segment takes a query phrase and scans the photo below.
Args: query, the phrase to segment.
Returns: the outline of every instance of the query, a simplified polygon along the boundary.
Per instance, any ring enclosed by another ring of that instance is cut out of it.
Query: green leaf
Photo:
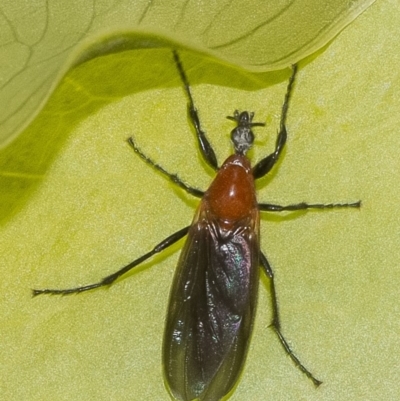
[[[103,2],[60,0],[56,2],[3,0],[1,8],[0,43],[0,145],[6,145],[32,121],[70,68],[92,58],[129,49],[182,46],[211,54],[250,69],[267,70],[282,68],[313,52],[325,44],[374,1],[360,0],[355,1],[339,0],[325,2],[305,0],[283,0],[267,3],[263,0],[206,2],[188,1],[137,1]]]
[[[125,141],[132,134],[143,151],[171,172],[176,172],[189,184],[205,189],[213,176],[201,162],[187,117],[185,99],[169,49],[142,49],[95,58],[76,67],[66,75],[33,123],[1,155],[1,175],[10,181],[1,183],[4,214],[1,221],[0,387],[3,400],[171,400],[163,384],[161,364],[161,344],[168,295],[181,244],[155,258],[108,289],[67,297],[31,297],[30,288],[63,288],[94,282],[143,254],[169,234],[190,223],[197,201],[186,195],[137,158]],[[400,280],[398,241],[400,230],[398,178],[400,174],[399,95],[400,16],[397,2],[380,0],[324,49],[300,63],[300,69],[288,115],[288,143],[281,162],[269,177],[260,182],[259,200],[286,204],[299,201],[319,202],[363,200],[363,209],[298,214],[285,217],[267,215],[262,221],[261,244],[275,271],[283,331],[299,358],[324,383],[317,391],[287,357],[269,326],[271,317],[268,282],[262,279],[255,329],[245,369],[230,400],[392,400],[400,399],[398,380],[398,284]],[[251,157],[254,162],[273,149],[282,101],[289,72],[252,73],[185,50],[181,54],[202,122],[221,162],[230,153],[229,134],[233,124],[224,118],[236,108],[255,111],[257,120],[267,122],[267,128],[256,128],[256,142]]]

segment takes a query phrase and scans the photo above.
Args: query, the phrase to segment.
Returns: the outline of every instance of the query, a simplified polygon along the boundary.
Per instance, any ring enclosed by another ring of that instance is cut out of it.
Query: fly
[[[170,294],[163,344],[163,368],[168,389],[175,399],[185,401],[195,400],[219,401],[232,390],[243,368],[253,327],[257,301],[260,266],[271,282],[272,327],[284,349],[297,367],[317,386],[322,383],[301,363],[282,334],[273,271],[265,255],[260,249],[259,230],[260,212],[278,212],[311,209],[360,208],[361,201],[350,203],[313,204],[301,203],[284,206],[266,203],[257,203],[254,180],[266,175],[276,164],[287,140],[286,117],[297,68],[293,66],[282,108],[279,130],[274,151],[252,167],[246,153],[252,146],[254,139],[253,128],[266,125],[259,122],[253,122],[254,113],[234,111],[233,116],[227,116],[237,125],[230,134],[235,152],[219,167],[215,153],[201,126],[189,84],[178,53],[174,50],[173,57],[187,97],[189,117],[195,130],[202,158],[218,173],[206,192],[185,184],[176,174],[171,174],[144,154],[137,146],[133,138],[129,138],[128,142],[134,150],[145,162],[171,180],[188,193],[202,199],[191,224],[179,230],[162,241],[150,251],[116,272],[93,284],[67,289],[34,289],[32,295],[47,294],[66,294],[79,293],[112,284],[120,277],[146,260],[187,236],[179,260]]]

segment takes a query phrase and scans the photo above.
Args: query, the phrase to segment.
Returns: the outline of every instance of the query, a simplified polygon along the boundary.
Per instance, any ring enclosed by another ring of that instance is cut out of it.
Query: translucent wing
[[[244,362],[252,329],[257,298],[259,273],[259,218],[257,209],[250,210],[249,215],[228,226],[221,225],[218,220],[208,217],[205,208],[201,208],[188,234],[187,241],[182,251],[171,291],[163,347],[163,361],[167,383],[172,393],[177,399],[186,401],[195,399],[211,401],[217,401],[231,390],[237,379]]]

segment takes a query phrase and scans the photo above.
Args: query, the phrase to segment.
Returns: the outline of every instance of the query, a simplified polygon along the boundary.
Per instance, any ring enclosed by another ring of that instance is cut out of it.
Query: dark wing
[[[249,216],[227,229],[220,226],[217,221],[210,221],[200,211],[200,216],[193,224],[190,230],[180,258],[171,291],[163,347],[163,362],[167,382],[172,394],[178,399],[187,401],[195,399],[211,401],[218,401],[231,390],[237,380],[245,360],[253,324],[257,299],[259,275],[259,227],[258,210],[253,210]]]

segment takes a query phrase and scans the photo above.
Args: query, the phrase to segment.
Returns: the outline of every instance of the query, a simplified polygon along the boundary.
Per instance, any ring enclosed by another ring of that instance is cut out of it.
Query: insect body
[[[235,383],[246,355],[253,323],[257,298],[259,277],[259,212],[255,195],[254,180],[249,160],[242,154],[235,154],[226,160],[202,200],[188,234],[188,238],[181,254],[171,292],[168,316],[163,347],[163,359],[166,376],[171,391],[178,399],[189,400],[197,398],[207,400],[218,400],[228,392]],[[245,112],[240,115],[242,120],[250,116]],[[240,128],[249,129],[249,127],[239,125]]]
[[[189,114],[196,132],[201,152],[206,162],[218,172],[209,189],[203,192],[186,184],[175,175],[169,173],[142,153],[131,137],[128,141],[138,155],[149,164],[189,193],[202,199],[191,225],[180,230],[165,239],[151,251],[97,283],[70,289],[53,289],[33,290],[33,294],[64,294],[77,293],[112,284],[122,275],[155,254],[160,252],[186,235],[187,239],[182,251],[171,290],[163,344],[163,365],[168,388],[176,399],[186,401],[197,399],[204,401],[219,401],[231,391],[236,382],[244,364],[254,321],[257,300],[260,265],[271,281],[271,296],[273,312],[272,326],[285,350],[297,366],[318,386],[321,382],[312,375],[293,353],[281,331],[273,272],[264,254],[260,251],[259,230],[259,211],[277,212],[310,209],[360,207],[361,202],[338,204],[310,204],[302,203],[285,206],[270,204],[257,204],[254,181],[268,173],[277,161],[287,139],[285,121],[296,70],[294,66],[283,105],[280,126],[274,152],[260,161],[252,168],[246,154],[254,140],[253,127],[265,124],[252,122],[254,113],[235,111],[234,115],[227,117],[237,123],[231,134],[235,152],[219,168],[216,156],[201,127],[188,82],[178,54],[174,51],[174,58],[188,98]]]

